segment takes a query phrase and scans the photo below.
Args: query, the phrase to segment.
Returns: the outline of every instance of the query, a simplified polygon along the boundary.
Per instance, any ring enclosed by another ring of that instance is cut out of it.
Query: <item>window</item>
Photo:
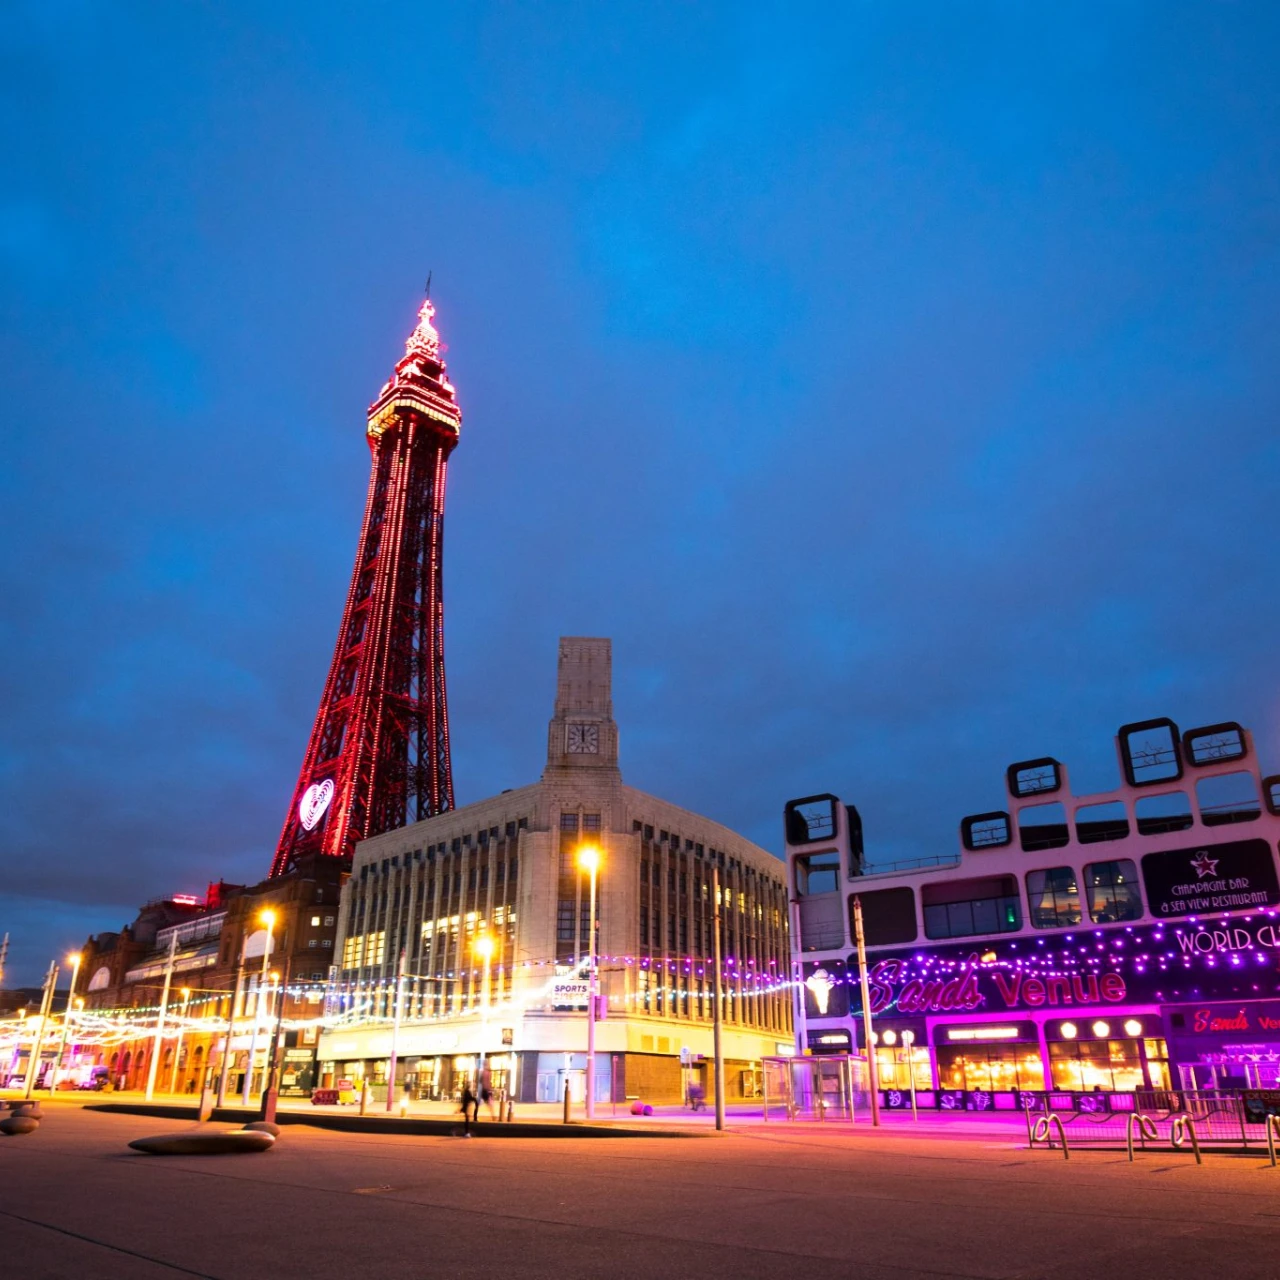
[[[324,926],[333,926],[335,922],[335,916],[329,915],[324,917]]]
[[[1177,791],[1163,794],[1138,797],[1135,804],[1135,814],[1138,833],[1142,835],[1162,835],[1190,828],[1194,821],[1189,797],[1186,792]]]
[[[642,945],[648,945],[649,941],[648,916],[647,912],[641,912],[639,921],[640,929],[640,941]]]
[[[795,800],[787,803],[784,810],[784,823],[787,843],[798,845],[833,839],[837,829],[837,797],[828,794]]]
[[[1084,868],[1084,879],[1091,919],[1096,923],[1109,923],[1141,919],[1142,913],[1137,870],[1133,861],[1127,858],[1090,864]]]
[[[834,850],[796,856],[794,860],[796,890],[797,896],[804,897],[835,892],[839,890],[840,862],[839,853]]]
[[[319,927],[321,923],[321,916],[311,916],[311,927]]]
[[[508,880],[513,881],[517,880],[518,866],[518,860],[515,856],[509,860],[508,875]]]
[[[1008,767],[1007,782],[1010,794],[1018,798],[1055,792],[1061,788],[1060,763],[1052,758],[1042,758],[1037,760],[1021,762]]]
[[[1091,1092],[1096,1090],[1113,1091],[1129,1091],[1145,1088],[1137,1039],[1120,1040],[1062,1041],[1049,1043],[1052,1082],[1055,1088]]]
[[[996,812],[967,817],[962,820],[961,829],[963,846],[971,851],[1006,846],[1011,843],[1011,831],[1009,814],[1004,812]]]
[[[646,824],[643,828],[643,840],[652,842],[654,837],[654,828],[650,825]]]
[[[1031,923],[1037,928],[1054,928],[1080,924],[1082,918],[1079,888],[1075,871],[1069,866],[1028,872],[1026,878]]]
[[[505,825],[505,835],[507,839],[514,839],[516,836],[516,824],[513,822],[507,822]]]
[[[589,832],[599,832],[601,829],[601,815],[597,813],[593,814],[588,813],[583,815],[583,830]]]
[[[1269,811],[1274,815],[1280,815],[1280,776],[1273,776],[1264,779],[1263,784],[1264,794]]]
[[[570,832],[574,833],[578,832],[579,820],[577,813],[562,813],[560,817],[560,830],[563,832]]]
[[[1202,822],[1207,826],[1223,825],[1254,820],[1260,816],[1261,809],[1256,785],[1252,774],[1242,771],[1228,774],[1219,774],[1201,778],[1196,783],[1196,797]]]
[[[1119,801],[1079,807],[1075,813],[1076,832],[1079,843],[1097,843],[1126,838],[1129,834],[1129,825],[1127,813],[1124,803]]]
[[[945,1089],[1007,1091],[1015,1089],[1038,1090],[1043,1088],[1044,1072],[1038,1046],[1034,1043],[997,1045],[939,1045],[936,1050],[940,1086]]]
[[[574,904],[572,900],[560,899],[557,905],[557,942],[573,944],[576,939],[575,931]]]
[[[1244,732],[1240,725],[1233,722],[1228,722],[1203,728],[1190,730],[1183,736],[1184,756],[1189,763],[1198,766],[1241,759],[1247,754]]]
[[[1065,846],[1070,841],[1064,805],[1059,801],[1046,804],[1027,806],[1019,811],[1018,816],[1020,842],[1023,851],[1037,851]]]
[[[1174,722],[1166,718],[1124,725],[1119,732],[1122,760],[1127,780],[1132,786],[1143,786],[1181,778],[1182,770],[1178,730]]]
[[[309,940],[307,944],[309,948],[315,948],[318,944],[318,939],[313,938]]]
[[[1021,907],[1016,878],[1011,875],[1002,875],[922,885],[922,902],[926,937],[940,939],[1015,931],[1022,927]]]
[[[855,939],[853,897],[857,896],[861,903],[865,945],[874,947],[915,941],[918,935],[913,888],[905,886],[850,895],[849,904],[850,937]]]

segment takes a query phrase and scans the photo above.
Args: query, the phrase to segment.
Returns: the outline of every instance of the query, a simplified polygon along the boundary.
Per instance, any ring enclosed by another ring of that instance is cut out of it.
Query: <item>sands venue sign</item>
[[[902,1014],[952,1013],[988,1009],[1003,1010],[1071,1007],[1123,1002],[1128,994],[1124,978],[1118,972],[1036,972],[1022,961],[1002,964],[999,960],[985,961],[975,951],[957,965],[939,957],[914,957],[916,965],[905,959],[881,960],[869,968],[868,979],[871,1013],[876,1014],[892,1011]]]

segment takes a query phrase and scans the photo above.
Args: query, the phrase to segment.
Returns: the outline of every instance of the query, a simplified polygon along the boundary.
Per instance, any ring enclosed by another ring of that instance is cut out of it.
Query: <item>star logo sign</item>
[[[1190,864],[1197,874],[1198,879],[1203,879],[1217,874],[1217,869],[1220,859],[1210,858],[1206,852],[1202,852],[1196,857],[1190,860]]]

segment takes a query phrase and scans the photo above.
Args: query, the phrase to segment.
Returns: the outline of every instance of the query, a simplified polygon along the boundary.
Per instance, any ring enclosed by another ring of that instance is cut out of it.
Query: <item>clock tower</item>
[[[546,776],[567,769],[618,772],[618,734],[612,711],[611,692],[611,642],[608,638],[562,637],[559,646],[557,689],[554,712],[549,728]]]

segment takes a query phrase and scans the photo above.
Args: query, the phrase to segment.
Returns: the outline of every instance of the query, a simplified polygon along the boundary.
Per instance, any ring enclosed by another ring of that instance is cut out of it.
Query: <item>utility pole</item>
[[[4,973],[9,945],[9,934],[7,931],[0,942],[0,987],[3,986]]]
[[[718,866],[713,868],[713,1038],[715,1105],[715,1126],[718,1131],[724,1131],[725,1125],[724,1084],[724,1066],[722,1036],[722,981],[721,977],[722,959],[721,936],[721,888]]]
[[[175,925],[171,934],[161,1001],[149,1064],[145,1094],[145,1099],[149,1101],[153,1098],[158,1066],[158,1059],[162,1043],[166,1013],[176,955],[178,929]]]
[[[266,1087],[263,1094],[259,1115],[262,1120],[275,1123],[278,1094],[278,1083],[281,1071],[280,1060],[283,1037],[283,1024],[287,991],[291,970],[291,954],[286,954],[283,975],[283,981],[280,991],[275,1034],[271,1043]]]
[[[35,1032],[31,1054],[26,1075],[25,1090],[25,1098],[31,1099],[38,1071],[44,1030],[52,1007],[58,969],[56,962],[51,961],[46,976],[41,1005],[39,1024]]]
[[[864,1041],[867,1056],[869,1096],[872,1123],[875,1127],[880,1125],[876,1052],[872,1023],[862,910],[860,896],[854,895],[853,900],[855,940],[860,979]]]
[[[386,1105],[385,1110],[389,1113],[393,1111],[395,1097],[398,1050],[398,1041],[402,1012],[403,985],[405,972],[406,952],[402,946],[399,954],[394,998],[393,1019],[388,1075]]]
[[[242,928],[242,942],[224,1041],[223,1057],[218,1088],[217,1107],[225,1107],[230,1066],[231,1044],[237,1005],[240,999],[243,985],[245,961],[245,954],[247,943],[247,929]]]

